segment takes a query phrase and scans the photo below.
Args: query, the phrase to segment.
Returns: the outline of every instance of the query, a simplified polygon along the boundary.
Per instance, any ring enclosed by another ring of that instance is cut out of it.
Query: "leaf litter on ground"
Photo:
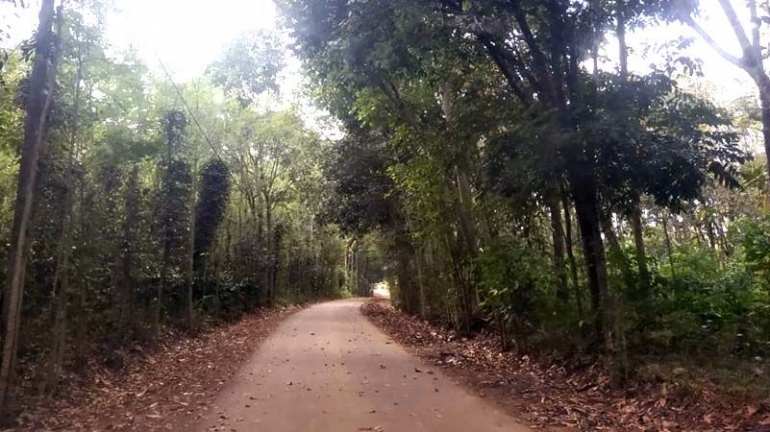
[[[362,307],[363,315],[414,354],[442,368],[447,373],[474,389],[480,396],[492,401],[519,419],[526,420],[539,430],[570,431],[692,431],[704,432],[731,431],[770,432],[770,405],[769,400],[753,401],[724,395],[716,386],[702,386],[682,392],[676,382],[657,380],[640,380],[628,382],[622,387],[614,385],[606,367],[597,362],[577,367],[558,354],[533,356],[501,351],[499,341],[494,335],[482,333],[470,338],[459,338],[454,332],[432,325],[421,319],[402,314],[384,300],[366,302]]]
[[[259,310],[244,316],[240,321],[213,326],[194,337],[168,329],[156,340],[163,341],[151,349],[137,346],[131,350],[124,362],[124,367],[118,370],[108,368],[94,360],[90,361],[82,374],[69,373],[60,385],[58,397],[34,397],[34,377],[25,377],[20,388],[19,404],[21,408],[14,430],[32,431],[47,430],[88,431],[100,430],[135,431],[189,430],[210,407],[215,397],[262,340],[286,317],[301,308],[294,306]]]

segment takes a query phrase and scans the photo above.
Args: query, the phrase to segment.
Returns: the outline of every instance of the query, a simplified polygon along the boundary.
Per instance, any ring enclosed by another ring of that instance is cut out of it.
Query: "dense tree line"
[[[298,108],[265,109],[278,87],[276,76],[283,66],[283,50],[275,48],[277,35],[264,33],[244,34],[201,79],[177,84],[170,77],[153,74],[135,52],[109,52],[103,37],[107,7],[100,2],[69,2],[62,8],[47,0],[42,2],[39,29],[22,50],[10,50],[3,64],[0,92],[1,228],[2,258],[8,262],[3,300],[3,358],[0,385],[3,409],[8,409],[20,374],[44,394],[53,393],[66,372],[82,368],[90,358],[120,366],[133,343],[149,341],[168,324],[195,331],[209,321],[233,318],[254,308],[340,295],[344,282],[344,242],[335,227],[321,225],[316,218],[327,187],[320,168],[325,141],[304,123]]]
[[[700,62],[688,56],[686,39],[665,45],[664,56],[644,75],[629,70],[630,59],[645,52],[627,47],[627,32],[670,22],[697,25],[698,2],[646,1],[463,0],[407,1],[283,0],[279,3],[319,102],[338,118],[347,135],[333,147],[325,173],[333,187],[323,214],[353,238],[348,247],[354,280],[370,282],[365,263],[381,268],[394,289],[394,300],[401,309],[450,326],[466,334],[486,327],[499,333],[502,347],[525,350],[551,346],[613,356],[624,372],[629,370],[629,354],[700,354],[703,359],[766,354],[770,332],[770,286],[765,265],[769,256],[764,157],[742,142],[759,119],[719,107],[687,85],[700,79]],[[756,28],[765,28],[768,11],[748,1]],[[730,1],[719,2],[728,13]]]

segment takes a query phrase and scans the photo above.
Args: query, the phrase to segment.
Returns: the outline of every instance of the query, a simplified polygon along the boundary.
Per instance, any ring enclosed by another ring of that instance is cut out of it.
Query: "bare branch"
[[[743,69],[745,69],[746,66],[742,58],[740,58],[731,54],[724,49],[696,22],[692,18],[689,14],[681,11],[679,14],[682,21],[692,28],[710,47],[726,60]]]
[[[760,21],[758,17],[756,0],[749,0],[748,5],[750,13],[751,25],[752,43],[752,47],[755,51],[760,47]]]
[[[751,44],[745,30],[741,24],[733,7],[730,0],[718,0],[729,22],[732,27],[740,45],[744,52],[751,49]]]
[[[510,69],[506,61],[504,53],[488,33],[481,32],[477,32],[476,36],[486,49],[490,56],[497,66],[500,71],[506,79],[509,86],[513,92],[525,105],[529,105],[530,99],[526,93],[521,88],[519,85],[520,81]]]

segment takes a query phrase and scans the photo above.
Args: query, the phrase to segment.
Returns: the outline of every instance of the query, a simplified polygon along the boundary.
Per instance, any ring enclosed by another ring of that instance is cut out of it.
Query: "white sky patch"
[[[276,27],[277,13],[274,3],[270,0],[114,0],[115,10],[108,16],[106,38],[117,49],[133,47],[153,69],[158,69],[158,56],[176,78],[183,81],[199,76],[205,71],[206,66],[217,59],[224,48],[241,33],[258,29],[272,29]],[[2,42],[4,46],[14,46],[31,35],[36,26],[39,0],[27,0],[27,8],[15,7],[9,3],[0,3],[0,19],[10,26],[11,40]]]
[[[273,2],[269,0],[116,0],[117,12],[108,22],[107,37],[116,46],[134,46],[151,66],[157,64],[156,53],[176,79],[187,80],[203,74],[207,65],[216,60],[225,47],[242,33],[250,30],[275,28],[277,15]]]

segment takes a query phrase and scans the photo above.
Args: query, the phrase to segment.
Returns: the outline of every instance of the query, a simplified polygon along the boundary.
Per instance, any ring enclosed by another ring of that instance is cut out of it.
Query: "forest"
[[[770,3],[760,0],[275,0],[283,24],[278,30],[243,33],[199,77],[178,82],[166,71],[153,70],[136,51],[112,49],[104,38],[109,2],[96,0],[41,1],[38,29],[17,47],[1,44],[10,35],[0,27],[0,239],[4,277],[0,379],[0,411],[9,409],[17,386],[53,395],[66,374],[75,373],[92,359],[118,367],[132,346],[161,338],[166,327],[194,333],[216,322],[236,320],[251,310],[313,300],[369,295],[373,283],[387,281],[397,309],[466,336],[494,333],[500,349],[522,355],[557,350],[562,356],[601,362],[621,386],[648,363],[678,360],[763,385],[770,344],[770,175],[770,76],[765,65],[770,37]],[[750,80],[752,96],[724,103],[704,84],[703,61],[691,51],[696,39],[731,65],[722,72]],[[282,104],[280,76],[293,60],[302,66],[302,97]],[[630,35],[667,26],[678,30],[653,50],[629,46]],[[718,31],[701,24],[705,6],[727,24]],[[0,0],[2,7],[27,8],[23,1]],[[308,103],[324,114],[309,115]]]
[[[352,240],[354,275],[369,284],[384,278],[392,287],[394,303],[403,311],[456,330],[462,336],[488,330],[498,335],[501,349],[528,353],[555,350],[576,358],[603,358],[620,386],[649,361],[686,359],[687,365],[725,369],[742,377],[734,382],[761,381],[770,343],[770,226],[767,151],[770,147],[770,84],[765,66],[770,8],[766,1],[562,0],[502,0],[350,1],[279,0],[294,46],[319,103],[339,120],[346,134],[331,147],[331,168],[324,171],[336,194],[323,215]],[[704,84],[703,62],[690,49],[697,40],[729,64],[720,72],[750,79],[751,96],[723,104]],[[670,27],[670,39],[648,50],[628,46],[631,34]],[[700,25],[705,14],[722,19],[720,30]],[[643,73],[633,65],[650,64]]]
[[[107,2],[84,2],[56,7],[53,0],[42,1],[39,29],[22,47],[4,53],[0,99],[0,185],[0,234],[6,286],[3,295],[3,354],[0,394],[6,404],[16,382],[30,382],[43,394],[54,393],[62,377],[92,358],[120,366],[132,343],[152,340],[167,325],[194,331],[212,320],[233,320],[254,308],[343,295],[344,240],[335,227],[316,221],[327,186],[320,163],[327,144],[318,133],[305,126],[299,106],[269,109],[270,93],[278,91],[276,77],[285,59],[276,34],[243,34],[208,68],[206,76],[183,84],[150,72],[135,52],[111,53],[103,38]]]

